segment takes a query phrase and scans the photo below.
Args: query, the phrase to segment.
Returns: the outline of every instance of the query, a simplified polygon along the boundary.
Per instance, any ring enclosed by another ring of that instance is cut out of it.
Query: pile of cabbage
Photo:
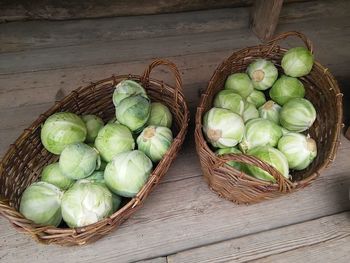
[[[41,129],[41,141],[46,150],[59,156],[59,160],[44,167],[41,173],[40,181],[35,182],[25,189],[20,202],[20,212],[27,218],[40,225],[48,225],[59,226],[63,221],[70,227],[80,227],[95,223],[109,216],[118,210],[121,206],[123,198],[132,198],[137,194],[147,181],[153,170],[153,166],[161,160],[167,152],[173,142],[172,125],[172,114],[167,106],[159,102],[151,102],[144,88],[137,82],[130,80],[124,80],[116,85],[113,95],[113,103],[115,107],[115,117],[106,123],[97,115],[87,115],[79,116],[70,112],[59,112],[52,115],[46,120]]]
[[[216,155],[235,154],[244,154],[254,156],[271,165],[285,177],[289,179],[291,170],[302,170],[307,168],[317,156],[317,146],[315,140],[309,136],[308,130],[316,120],[316,111],[312,103],[305,98],[305,89],[303,83],[297,78],[309,75],[314,63],[313,56],[307,48],[297,47],[291,49],[284,54],[280,64],[282,68],[280,76],[274,63],[265,59],[258,59],[249,64],[245,73],[235,73],[228,76],[224,88],[215,95],[213,102],[213,107],[203,117],[203,131],[207,140],[216,150]],[[243,172],[256,178],[275,183],[275,177],[258,167],[237,162],[229,161],[227,164]]]

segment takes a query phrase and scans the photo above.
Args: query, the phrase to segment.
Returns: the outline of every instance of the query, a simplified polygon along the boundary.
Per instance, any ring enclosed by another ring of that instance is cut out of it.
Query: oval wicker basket
[[[61,245],[81,245],[92,242],[114,230],[135,212],[144,202],[151,191],[165,174],[178,153],[186,135],[189,119],[188,108],[182,90],[182,83],[179,71],[171,61],[158,59],[149,65],[142,76],[136,75],[128,75],[114,76],[101,80],[86,87],[78,88],[39,117],[10,147],[0,164],[0,214],[9,220],[16,229],[31,235],[35,239],[42,243],[53,243]],[[115,114],[115,109],[112,100],[112,95],[115,85],[124,79],[131,79],[142,83],[152,101],[160,101],[166,104],[173,114],[173,128],[174,140],[170,148],[164,157],[154,169],[148,181],[136,196],[129,201],[119,210],[109,217],[98,222],[84,227],[74,228],[58,228],[51,226],[40,226],[24,218],[18,211],[20,197],[25,188],[38,179],[42,169],[46,165],[58,159],[58,157],[53,155],[43,148],[40,139],[40,127],[47,117],[58,111],[70,111],[79,114],[95,114],[101,117],[106,121],[112,118]],[[158,80],[149,77],[152,69],[161,65],[167,66],[175,76],[176,83],[175,87]]]
[[[308,185],[319,175],[320,171],[329,165],[334,159],[339,142],[342,125],[342,96],[336,81],[330,72],[318,62],[315,63],[310,74],[301,78],[306,90],[306,96],[315,106],[317,113],[317,118],[314,124],[308,131],[312,138],[316,139],[318,150],[318,156],[306,170],[300,171],[293,171],[291,180],[286,179],[271,166],[254,157],[246,155],[229,154],[222,157],[216,156],[205,140],[202,131],[202,117],[212,106],[213,98],[218,91],[222,89],[229,74],[240,72],[244,72],[249,64],[257,58],[265,58],[273,62],[281,72],[280,60],[287,49],[280,47],[277,42],[291,36],[299,37],[310,51],[313,52],[312,44],[304,35],[298,32],[287,32],[264,44],[245,48],[235,52],[220,64],[212,76],[205,92],[202,96],[196,114],[196,124],[195,133],[196,147],[204,176],[210,187],[221,196],[238,204],[242,203],[249,204],[277,197],[297,190]],[[276,184],[257,179],[233,168],[224,163],[230,160],[257,166],[270,173],[276,180]]]

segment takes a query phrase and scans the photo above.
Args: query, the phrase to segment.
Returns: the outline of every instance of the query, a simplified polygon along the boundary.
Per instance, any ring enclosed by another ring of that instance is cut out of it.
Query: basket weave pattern
[[[54,243],[62,245],[80,245],[93,242],[115,229],[135,212],[144,202],[147,196],[165,174],[178,153],[186,135],[189,119],[188,108],[182,90],[182,83],[180,74],[175,65],[170,61],[158,59],[149,65],[142,76],[136,75],[120,75],[101,80],[86,87],[78,88],[43,114],[28,128],[22,134],[10,147],[0,164],[0,214],[9,220],[16,229],[31,235],[36,240],[43,243]],[[173,128],[174,140],[169,150],[155,168],[144,186],[139,193],[119,210],[109,217],[98,222],[84,227],[74,228],[58,228],[51,226],[43,226],[37,225],[23,217],[18,211],[20,199],[23,192],[31,183],[37,181],[44,166],[58,160],[58,156],[49,153],[42,145],[40,139],[40,127],[51,114],[62,111],[69,111],[78,114],[95,114],[99,116],[106,122],[115,116],[115,108],[112,102],[112,96],[115,85],[125,79],[131,79],[142,84],[152,101],[159,101],[168,106],[173,115]],[[175,76],[176,86],[168,85],[162,81],[150,78],[151,71],[156,67],[162,65],[168,67]]]
[[[235,52],[218,66],[213,75],[204,94],[203,93],[196,114],[196,121],[195,136],[197,152],[200,158],[201,167],[205,178],[211,188],[221,196],[236,203],[254,203],[268,199],[274,198],[306,186],[319,176],[320,171],[326,167],[334,160],[337,148],[339,144],[342,125],[342,95],[336,81],[329,71],[319,63],[315,62],[312,71],[306,76],[299,79],[304,83],[306,93],[305,97],[315,106],[317,113],[316,121],[311,128],[307,131],[317,143],[318,153],[317,157],[307,169],[302,171],[291,171],[293,177],[289,180],[282,176],[276,169],[254,157],[241,154],[230,154],[222,156],[216,156],[204,138],[202,130],[202,120],[204,115],[212,106],[214,95],[223,88],[227,77],[231,74],[245,71],[249,64],[258,58],[264,58],[273,62],[281,73],[280,61],[287,49],[280,47],[277,42],[291,36],[300,38],[308,49],[313,52],[312,43],[302,33],[292,31],[281,34],[266,44],[245,48]],[[276,180],[275,184],[255,178],[224,164],[228,161],[236,161],[242,163],[254,165],[263,169],[271,174]]]

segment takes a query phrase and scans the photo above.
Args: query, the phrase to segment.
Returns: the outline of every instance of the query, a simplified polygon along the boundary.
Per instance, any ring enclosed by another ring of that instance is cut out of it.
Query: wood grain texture
[[[149,38],[145,39],[141,42],[137,40],[133,41],[126,40],[96,43],[84,44],[78,46],[56,47],[44,49],[36,49],[28,51],[0,54],[0,74],[4,74],[63,68],[69,68],[93,65],[99,64],[99,65],[118,62],[132,62],[142,60],[149,60],[158,57],[162,57],[184,55],[196,53],[201,53],[224,50],[228,47],[232,50],[243,46],[248,43],[255,44],[258,42],[254,35],[246,34],[246,30],[241,29],[234,32],[237,39],[233,39],[232,32],[214,32],[210,34],[204,33],[189,35],[179,35],[156,38]]]
[[[244,6],[251,5],[254,0],[218,0],[214,1],[208,0],[174,0],[170,1],[152,0],[145,1],[139,0],[120,0],[116,1],[110,0],[95,1],[97,0],[76,1],[62,0],[64,1],[54,0],[40,0],[29,3],[23,0],[17,0],[13,1],[2,1],[0,7],[0,21],[7,21],[30,20],[40,19],[57,20],[85,18],[93,18],[117,16],[123,16],[166,13],[178,12],[218,8]],[[288,0],[288,2],[298,2],[302,0]]]
[[[35,255],[36,262],[45,262],[49,259],[59,259],[64,251],[65,257],[65,262],[96,262],[97,259],[104,262],[124,262],[157,257],[178,252],[183,250],[239,237],[254,233],[285,226],[341,212],[350,209],[350,203],[348,197],[350,181],[349,172],[350,165],[348,161],[349,149],[347,151],[339,155],[331,169],[326,170],[314,184],[306,189],[278,199],[251,206],[238,206],[222,199],[210,191],[201,177],[197,177],[160,184],[150,196],[144,206],[117,231],[112,233],[94,244],[83,247],[62,248],[55,246],[48,246],[38,245],[28,237],[18,233],[1,217],[0,222],[1,227],[0,238],[0,258],[6,262],[14,262],[14,260],[24,260],[30,255]]]
[[[349,252],[350,252],[349,246],[350,240],[349,236],[343,237],[345,238],[338,239],[305,248],[301,248],[296,250],[297,251],[292,251],[257,260],[251,262],[258,263],[264,263],[275,262],[277,261],[283,263],[304,263],[302,262],[317,263],[323,262],[326,263],[331,262],[344,263],[348,263],[350,260]]]
[[[20,79],[17,74],[13,74],[0,76],[0,109],[22,107],[29,107],[36,104],[51,103],[67,94],[77,87],[88,84],[93,81],[108,77],[114,74],[118,75],[131,73],[138,74],[142,73],[149,59],[131,62],[124,62],[100,65],[96,65],[74,68],[22,73]],[[167,56],[168,59],[176,63],[182,75],[185,90],[185,94],[189,104],[194,106],[198,101],[198,93],[199,89],[205,89],[212,73],[221,59],[231,54],[231,49],[224,51],[218,51],[176,56]],[[160,69],[151,74],[156,78],[159,78],[170,83],[174,83],[172,76],[164,69]],[[200,70],[201,74],[197,74]]]
[[[36,19],[61,20],[67,19],[90,18],[120,16],[166,13],[217,8],[247,5],[251,4],[252,0],[222,0],[214,1],[206,0],[202,1],[198,0],[178,0],[172,1],[150,0],[147,1],[135,0],[130,1],[126,0],[117,0],[119,1],[107,0],[97,1],[93,0],[81,1],[83,0],[73,2],[68,0],[59,1],[57,0],[40,0],[30,4],[22,0],[17,0],[13,1],[6,1],[2,5],[3,10],[0,14],[1,21],[13,21],[27,19],[31,20]]]
[[[260,262],[340,262],[335,259],[343,258],[349,260],[349,256],[345,254],[350,252],[350,246],[346,245],[350,238],[350,212],[341,213],[306,222],[259,233],[193,249],[181,252],[168,256],[168,263],[223,262],[249,262],[253,261]],[[332,252],[330,248],[334,248]]]
[[[165,257],[159,257],[157,258],[149,259],[138,261],[136,262],[139,263],[167,263],[167,258]]]
[[[41,21],[28,21],[25,23],[8,23],[0,24],[0,52],[10,52],[49,47],[60,47],[85,44],[95,42],[105,42],[119,40],[134,39],[141,39],[155,37],[168,36],[178,34],[194,34],[202,32],[212,32],[232,30],[242,28],[246,29],[249,16],[249,8],[227,8],[226,9],[199,11],[201,12],[187,12],[175,14],[170,14],[154,15],[151,20],[146,16],[110,18],[90,20],[60,21],[53,22]],[[291,23],[296,22],[311,21],[325,13],[333,14],[336,10],[338,20],[347,15],[347,3],[342,1],[334,2],[332,6],[323,1],[310,2],[286,5],[283,9],[280,18],[282,23]]]
[[[74,38],[74,34],[70,30],[68,36],[73,36],[75,46],[60,34],[52,36],[46,31],[56,27],[54,23],[49,29],[41,28],[42,29],[29,34],[30,36],[18,39],[13,43],[26,43],[30,37],[35,39],[35,35],[43,34],[48,35],[47,39],[43,39],[37,43],[51,43],[47,49],[34,50],[32,55],[27,52],[23,52],[4,54],[1,65],[4,70],[0,71],[3,74],[11,72],[16,73],[26,71],[49,70],[49,69],[66,67],[70,68],[75,67],[80,69],[92,64],[111,64],[111,68],[117,62],[121,62],[120,53],[127,52],[132,52],[134,57],[128,59],[127,62],[146,60],[154,57],[163,55],[158,50],[153,48],[152,41],[157,41],[164,45],[169,44],[167,37],[154,39],[149,40],[151,46],[147,47],[143,42],[138,41],[121,41],[121,43],[114,38],[102,40],[98,39],[92,34],[90,42],[88,37],[86,40],[80,35]],[[298,9],[296,4],[289,5],[285,8],[286,23],[282,25],[281,31],[295,29],[302,31],[310,35],[310,39],[323,39],[321,47],[317,47],[316,54],[324,63],[341,54],[344,56],[343,50],[334,50],[334,54],[326,56],[327,52],[323,52],[322,47],[329,48],[333,40],[338,38],[341,42],[340,34],[343,33],[342,27],[338,27],[340,21],[344,19],[343,13],[336,10],[346,10],[349,6],[348,2],[335,5],[338,9],[325,6],[324,2],[321,4],[308,5],[311,3],[303,3],[306,15],[301,15],[297,16]],[[219,42],[220,50],[230,50],[259,42],[252,36],[246,37],[245,30],[236,28],[237,31],[227,33],[235,27],[227,27],[224,31],[220,31],[222,35],[217,39],[218,31],[212,35],[208,33],[208,38],[217,38],[216,41]],[[178,38],[179,42],[172,42],[170,51],[165,55],[169,57],[188,54],[180,54],[184,49],[183,44],[188,45],[187,49],[192,55],[194,51],[199,54],[210,52],[210,44],[208,44],[208,49],[199,53],[198,45],[206,38],[201,35],[186,40],[187,36]],[[332,31],[326,30],[317,32],[317,35],[313,32],[318,26],[321,31],[323,26],[319,24],[323,17],[320,11],[323,7],[327,13],[338,15],[330,16],[327,20],[327,24],[334,27]],[[149,54],[147,59],[146,50],[140,53],[144,55],[139,58],[138,53],[133,51],[137,45],[139,49],[143,50],[147,49]],[[169,15],[169,20],[173,22],[179,18],[177,14]],[[91,44],[77,46],[77,42],[79,38],[83,38],[82,42]],[[191,20],[187,17],[188,21],[183,21],[184,27],[190,26]],[[12,41],[9,39],[4,39],[1,47]],[[150,26],[144,30],[150,32],[154,31],[154,27]],[[110,52],[106,52],[111,45],[117,46]],[[94,32],[98,32],[104,27],[100,24],[100,28],[94,28]],[[245,9],[240,9],[238,13],[245,13],[248,18],[248,15]],[[289,17],[294,18],[292,25],[287,22]],[[109,24],[113,19],[105,20],[105,24]],[[16,28],[12,28],[4,32],[12,31],[16,32]],[[62,47],[57,49],[56,40]],[[237,23],[240,24],[242,19],[237,19]],[[79,26],[76,31],[81,32],[81,28]],[[108,34],[114,36],[114,30]],[[221,24],[226,24],[226,18]],[[76,21],[71,21],[74,27]],[[132,44],[128,50],[127,48],[131,42]],[[19,51],[24,48],[20,45]],[[291,41],[290,46],[296,42]],[[69,55],[63,59],[58,58]],[[154,53],[149,53],[151,48]],[[215,13],[211,14],[215,17]],[[211,28],[215,28],[215,24]],[[67,44],[68,48],[64,48]],[[63,28],[60,28],[62,33]]]
[[[258,263],[263,262],[261,263],[276,262],[287,263],[291,262],[296,263],[308,262],[312,263],[327,262],[348,263],[350,260],[349,252],[350,254],[350,245],[349,229],[347,228],[341,233],[335,233],[329,237],[330,239],[322,243],[299,248],[293,251],[286,252],[279,255],[275,255],[260,259],[252,262]],[[346,219],[349,220],[349,215]]]
[[[45,21],[30,21],[23,23],[10,23],[0,24],[0,37],[2,44],[0,47],[0,52],[19,51],[49,47],[61,47],[86,44],[94,42],[100,42],[117,41],[131,39],[135,40],[156,37],[168,36],[180,34],[182,35],[213,32],[237,29],[240,28],[246,28],[246,22],[249,12],[247,8],[239,8],[237,12],[230,8],[225,9],[211,10],[196,12],[187,12],[175,14],[164,14],[152,16],[152,19],[146,16],[125,17],[88,20],[62,21],[51,22]]]
[[[251,16],[251,27],[253,31],[260,39],[264,41],[269,39],[273,36],[279,20],[279,16],[283,5],[283,0],[255,0],[253,6]]]

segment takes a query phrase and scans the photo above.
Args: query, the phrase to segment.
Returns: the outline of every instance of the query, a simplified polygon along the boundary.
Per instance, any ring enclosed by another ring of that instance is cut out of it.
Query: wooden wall
[[[179,12],[218,8],[246,6],[252,5],[255,0],[171,0],[167,1],[161,0],[76,0],[37,0],[33,1],[23,0],[0,0],[0,22],[24,20],[35,20],[39,19],[58,20],[86,18],[93,18],[119,16],[154,14]],[[306,0],[286,0],[283,2],[301,2]]]

